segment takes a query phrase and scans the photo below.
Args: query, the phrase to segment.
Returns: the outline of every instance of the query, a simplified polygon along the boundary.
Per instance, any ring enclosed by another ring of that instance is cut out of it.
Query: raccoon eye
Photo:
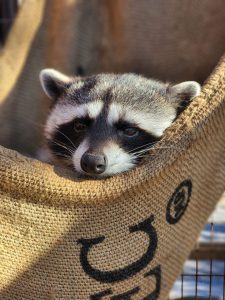
[[[74,124],[74,128],[76,132],[78,132],[85,131],[87,128],[88,127],[86,123],[85,125],[85,123],[80,121],[76,121]]]
[[[132,127],[128,127],[123,129],[123,134],[129,137],[133,137],[138,135],[139,131],[137,128]]]

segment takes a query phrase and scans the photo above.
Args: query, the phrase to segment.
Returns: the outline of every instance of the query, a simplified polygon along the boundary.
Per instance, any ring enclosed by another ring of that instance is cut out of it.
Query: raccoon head
[[[174,85],[167,84],[132,74],[117,75],[113,74],[101,74],[84,78],[78,77],[68,77],[53,69],[43,69],[40,74],[40,78],[43,89],[53,102],[45,127],[45,136],[47,140],[47,144],[53,157],[81,174],[94,177],[110,176],[133,168],[147,151],[161,138],[164,132],[176,118],[183,106],[200,93],[200,86],[197,82],[189,81]]]

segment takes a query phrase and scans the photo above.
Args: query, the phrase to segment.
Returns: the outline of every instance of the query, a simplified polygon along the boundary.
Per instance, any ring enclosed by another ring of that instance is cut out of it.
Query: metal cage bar
[[[170,296],[169,300],[194,300],[200,299],[204,300],[208,299],[213,300],[225,300],[225,240],[215,241],[216,232],[215,228],[219,226],[221,229],[220,233],[224,233],[223,234],[222,238],[225,239],[225,224],[216,224],[212,222],[208,224],[207,223],[206,228],[208,228],[209,240],[204,242],[202,241],[196,245],[191,254],[187,263],[191,264],[193,268],[185,268],[175,284],[179,292],[175,292],[176,298],[173,292],[171,296]],[[203,291],[203,286],[209,290]],[[216,263],[217,267],[214,267]],[[187,286],[189,290],[187,292]]]

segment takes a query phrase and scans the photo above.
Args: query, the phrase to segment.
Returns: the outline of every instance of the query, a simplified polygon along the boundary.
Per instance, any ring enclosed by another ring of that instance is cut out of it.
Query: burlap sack
[[[8,149],[0,147],[0,294],[0,299],[82,299],[106,299],[123,300],[158,299],[165,300],[174,281],[181,270],[184,261],[192,248],[201,229],[225,187],[225,60],[223,57],[204,85],[202,95],[195,100],[166,133],[157,150],[152,151],[141,166],[131,172],[100,181],[78,181],[63,171],[54,167],[28,158]],[[16,75],[19,79],[16,84],[9,80],[8,89],[2,97],[2,120],[14,122],[10,128],[11,122],[7,123],[7,134],[1,129],[2,140],[7,141],[12,148],[23,149],[21,140],[15,133],[23,124],[20,105],[16,106],[15,118],[9,108],[15,98],[15,91],[24,96],[20,102],[24,103],[24,113],[28,115],[29,109],[35,114],[37,108],[42,106],[32,103],[27,109],[28,98],[39,98],[35,75],[44,62],[48,52],[44,43],[49,38],[45,28],[51,27],[50,36],[57,45],[57,37],[53,38],[62,19],[77,8],[76,23],[88,7],[87,2],[65,1],[71,8],[59,13],[60,1],[49,2],[43,18],[44,1],[27,1],[33,9],[33,13],[39,14],[39,22],[34,22],[30,39],[30,54],[28,55],[29,44],[25,47],[24,60],[18,68]],[[59,5],[55,14],[60,20],[59,24],[49,17],[55,5]],[[56,53],[49,60],[54,61],[55,57],[61,57],[58,63],[63,65],[64,55]],[[29,67],[36,71],[28,76],[25,71],[29,69],[25,61],[35,63]],[[39,53],[35,45],[42,49],[40,57],[30,55]],[[91,5],[96,8],[98,2],[90,0]],[[30,86],[35,87],[33,95],[31,89],[25,90]],[[31,136],[31,131],[26,130],[27,137]],[[27,152],[31,153],[32,149],[27,146]],[[69,51],[69,42],[64,48]],[[52,21],[52,27],[47,23]],[[25,148],[27,141],[23,140]],[[118,5],[123,2],[115,1]],[[36,68],[34,57],[37,62]]]

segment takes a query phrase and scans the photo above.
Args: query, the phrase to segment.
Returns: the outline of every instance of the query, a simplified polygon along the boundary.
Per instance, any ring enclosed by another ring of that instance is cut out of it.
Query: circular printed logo
[[[189,180],[185,180],[177,187],[170,199],[167,205],[166,214],[166,219],[168,223],[172,224],[176,224],[181,218],[185,212],[188,206],[190,200],[192,189],[192,182]]]

